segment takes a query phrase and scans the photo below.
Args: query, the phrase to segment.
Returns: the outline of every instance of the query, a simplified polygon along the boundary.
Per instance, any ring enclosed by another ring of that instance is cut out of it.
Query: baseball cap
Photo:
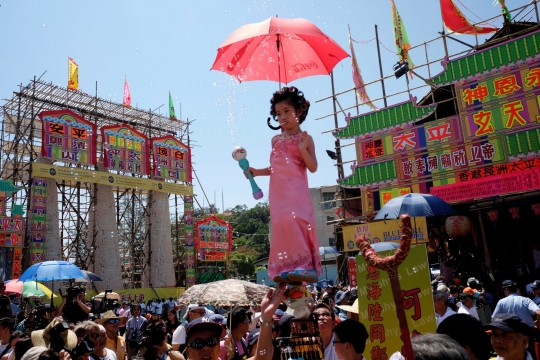
[[[474,277],[472,277],[467,280],[467,284],[469,285],[473,282],[479,283],[479,280]]]
[[[532,289],[536,289],[540,288],[540,280],[536,280],[532,283],[531,287]]]
[[[223,329],[223,328],[220,324],[213,322],[206,318],[199,318],[190,322],[187,327],[186,334],[186,340],[188,340],[195,332],[200,331],[207,330],[213,332],[215,335],[216,339],[220,339]]]
[[[490,329],[497,328],[506,332],[517,332],[528,336],[532,329],[532,328],[525,323],[519,316],[505,313],[496,315],[496,316],[491,323],[485,326],[485,328]]]
[[[188,311],[199,310],[204,309],[204,306],[196,304],[189,304],[187,309]]]
[[[461,293],[459,296],[459,298],[461,301],[470,299],[474,299],[474,296],[472,294],[468,293]]]
[[[508,287],[517,286],[516,283],[511,280],[506,280],[502,282],[502,286],[503,288]]]
[[[449,294],[450,290],[449,289],[446,285],[442,284],[440,284],[437,288],[437,289],[435,290],[444,292],[448,294]]]
[[[215,314],[211,316],[210,316],[209,320],[212,322],[214,322],[222,325],[226,325],[227,321],[227,319],[221,315],[219,314]]]
[[[249,332],[248,341],[248,345],[251,346],[252,346],[258,341],[260,333],[260,328],[257,328]]]

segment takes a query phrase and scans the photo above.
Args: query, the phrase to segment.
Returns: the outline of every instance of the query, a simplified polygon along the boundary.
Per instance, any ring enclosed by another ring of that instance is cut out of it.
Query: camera
[[[69,326],[67,322],[66,321],[62,321],[53,327],[49,330],[50,342],[50,348],[57,352],[59,352],[65,348],[65,344],[64,339],[62,336],[62,333],[68,330]]]
[[[95,345],[92,340],[91,341],[87,334],[82,339],[73,350],[71,354],[73,360],[74,359],[78,359],[84,356],[84,355],[92,353],[94,350],[94,345]]]

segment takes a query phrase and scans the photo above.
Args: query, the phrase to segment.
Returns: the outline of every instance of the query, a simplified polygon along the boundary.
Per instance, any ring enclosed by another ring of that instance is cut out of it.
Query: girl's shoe
[[[316,270],[310,270],[298,269],[287,273],[287,278],[289,282],[302,282],[313,283],[318,281],[318,278]]]
[[[274,275],[273,281],[277,283],[287,283],[289,282],[288,277],[288,272],[283,272],[279,274],[275,276]]]

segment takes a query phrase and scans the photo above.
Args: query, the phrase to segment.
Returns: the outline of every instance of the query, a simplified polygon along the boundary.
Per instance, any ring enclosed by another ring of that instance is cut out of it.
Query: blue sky
[[[217,205],[221,209],[221,193],[223,189],[226,208],[241,204],[255,206],[249,185],[231,154],[233,147],[239,145],[247,148],[250,165],[260,168],[269,165],[270,140],[276,133],[266,126],[271,94],[278,89],[277,83],[260,81],[239,84],[236,80],[223,73],[210,70],[218,48],[228,35],[243,24],[259,22],[271,16],[307,18],[348,51],[348,24],[354,39],[366,41],[374,38],[374,25],[378,24],[380,41],[388,50],[381,46],[384,74],[389,75],[397,57],[394,52],[390,1],[267,0],[195,1],[7,1],[0,2],[0,61],[0,99],[10,98],[20,83],[26,84],[34,75],[38,76],[47,71],[42,79],[63,86],[67,85],[67,58],[72,56],[79,64],[80,90],[93,94],[96,80],[98,84],[98,96],[122,102],[124,74],[130,83],[132,103],[143,109],[154,109],[164,104],[163,111],[167,110],[168,92],[172,92],[178,116],[181,102],[182,118],[197,119],[192,127],[194,167],[211,202],[216,191]],[[312,104],[309,115],[302,127],[314,137],[319,165],[318,172],[309,175],[310,187],[336,184],[337,170],[324,150],[333,148],[333,135],[320,133],[333,127],[333,118],[317,121],[313,119],[332,112],[332,102],[314,102],[331,94],[330,78],[326,75],[298,80],[290,83],[303,91]],[[434,0],[395,0],[413,46],[437,37],[442,28],[439,2]],[[364,81],[369,82],[379,78],[375,40],[365,44],[354,44]],[[487,18],[500,14],[500,6],[493,6],[492,0],[460,0],[470,11],[457,4],[472,21],[479,20],[474,14]],[[352,88],[351,62],[349,57],[337,65],[334,71],[336,93]],[[429,60],[440,58],[444,53],[441,41],[428,45]],[[405,80],[387,80],[387,93],[406,90]],[[423,48],[411,51],[412,59],[418,64],[426,62]],[[354,95],[350,93],[340,98],[342,107],[354,106]],[[381,96],[380,85],[368,86],[368,92],[373,99]],[[511,0],[506,2],[510,9],[525,5],[529,0]],[[266,196],[268,191],[268,178],[256,178]],[[351,160],[356,156],[350,147],[345,149],[344,160]],[[465,48],[449,40],[450,52],[456,52]],[[389,104],[405,101],[406,94],[390,98]],[[202,205],[202,194],[199,184],[195,181],[195,191]],[[475,43],[474,36],[463,35],[460,40]],[[438,64],[430,68],[432,75],[443,70]],[[421,85],[422,81],[415,77],[410,87]],[[420,99],[427,90],[412,92]],[[344,115],[339,115],[339,126],[345,126]],[[362,106],[360,113],[369,111],[368,107]],[[427,68],[418,71],[427,77]],[[351,174],[346,164],[345,175]],[[500,25],[500,18],[493,22]]]

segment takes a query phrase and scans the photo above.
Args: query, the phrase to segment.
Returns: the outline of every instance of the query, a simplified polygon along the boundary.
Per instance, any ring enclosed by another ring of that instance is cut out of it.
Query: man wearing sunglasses
[[[219,360],[220,353],[219,340],[222,332],[222,328],[219,324],[212,322],[205,318],[199,318],[189,323],[187,328],[186,337],[186,349],[189,360]],[[269,291],[261,303],[261,327],[257,344],[254,360],[271,360],[273,355],[272,335],[273,315],[277,309],[282,299],[285,288],[285,284],[280,284],[277,289]]]
[[[106,347],[111,350],[117,354],[118,359],[125,359],[126,351],[126,346],[125,341],[123,337],[117,335],[120,323],[123,321],[124,325],[127,319],[124,317],[117,317],[113,312],[109,310],[102,315],[101,319],[96,320],[96,324],[97,323],[101,325],[106,329],[107,340],[106,341]]]

